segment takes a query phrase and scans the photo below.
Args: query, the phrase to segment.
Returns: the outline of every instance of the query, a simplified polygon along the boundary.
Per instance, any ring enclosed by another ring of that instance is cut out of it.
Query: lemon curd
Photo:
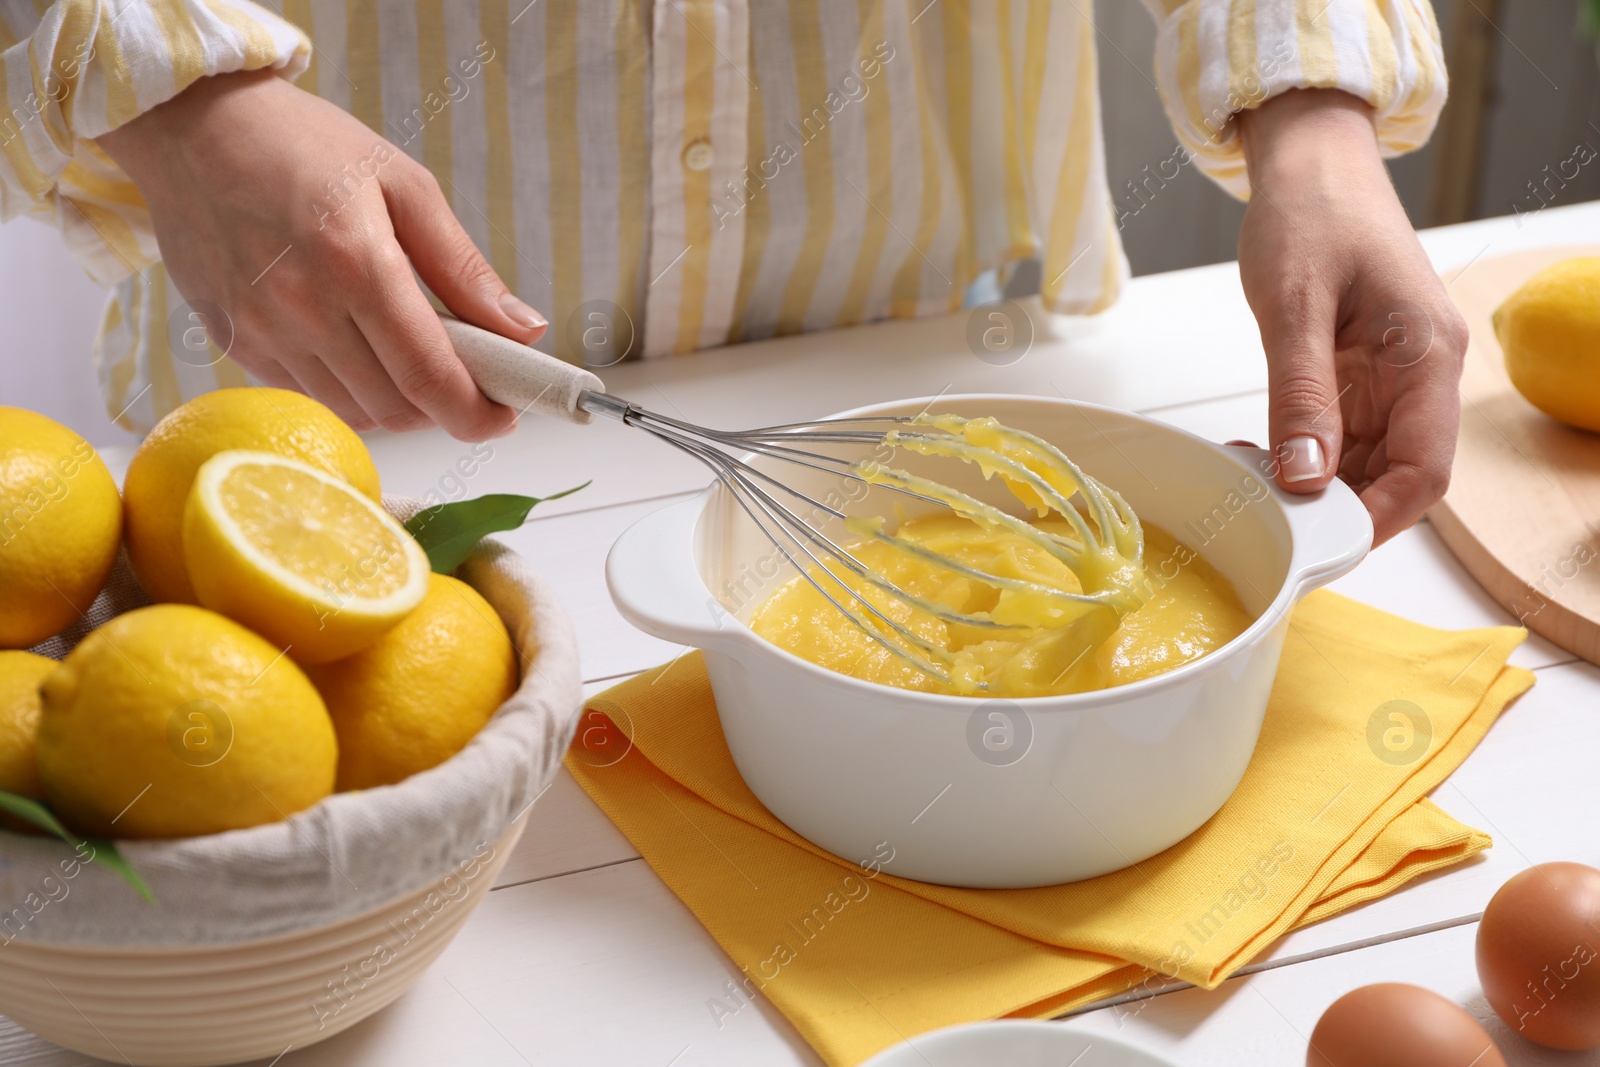
[[[781,648],[828,669],[871,682],[927,692],[983,694],[994,697],[1034,697],[1103,689],[1158,675],[1206,655],[1241,634],[1253,621],[1230,583],[1191,548],[1159,528],[1144,523],[1144,566],[1136,587],[1137,605],[1122,614],[1108,638],[1088,645],[1071,628],[1026,626],[1011,630],[992,630],[946,621],[847,576],[848,589],[826,573],[812,575],[845,606],[859,610],[861,600],[952,655],[951,683],[940,682],[885,647],[848,619],[802,576],[790,580],[756,610],[749,624],[755,633]],[[1079,579],[1062,561],[1028,538],[951,513],[909,519],[899,525],[897,536],[990,574],[1020,578],[1073,593],[1082,589]],[[962,611],[1005,621],[1027,621],[1041,610],[1030,594],[984,585],[883,541],[869,540],[849,547],[852,554],[870,569],[915,596]],[[1032,523],[1046,533],[1071,536],[1067,519],[1053,513]]]

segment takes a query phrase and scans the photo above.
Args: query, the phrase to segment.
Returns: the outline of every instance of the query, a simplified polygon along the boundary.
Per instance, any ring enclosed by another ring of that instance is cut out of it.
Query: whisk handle
[[[577,423],[588,423],[593,416],[579,404],[583,392],[604,393],[604,386],[600,379],[588,370],[552,357],[513,340],[479,328],[441,313],[440,319],[455,351],[485,396],[521,412],[531,411]]]

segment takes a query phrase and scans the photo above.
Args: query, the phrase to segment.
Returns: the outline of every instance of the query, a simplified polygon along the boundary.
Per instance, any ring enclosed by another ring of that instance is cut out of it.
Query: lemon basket
[[[110,871],[58,840],[0,832],[0,1014],[50,1041],[91,1056],[141,1067],[230,1064],[273,1057],[331,1037],[389,1005],[437,958],[489,890],[520,836],[532,803],[557,772],[581,706],[581,687],[574,633],[547,585],[522,558],[501,544],[485,540],[456,572],[500,614],[521,656],[521,685],[466,748],[440,765],[390,786],[336,794],[282,822],[184,840],[117,842],[118,849],[149,885],[155,901],[148,903]],[[96,624],[148,602],[121,562],[85,621],[38,649],[59,659]],[[392,498],[385,505],[402,518],[416,511],[416,503]]]

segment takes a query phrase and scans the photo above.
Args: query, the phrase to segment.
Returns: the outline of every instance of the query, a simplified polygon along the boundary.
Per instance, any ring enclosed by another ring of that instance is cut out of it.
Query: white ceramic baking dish
[[[918,693],[869,683],[826,670],[771,645],[743,624],[764,599],[796,573],[719,485],[644,518],[620,537],[608,558],[607,579],[615,603],[632,624],[665,640],[701,647],[729,749],[745,781],[766,807],[795,832],[848,861],[877,860],[892,875],[968,887],[1026,887],[1074,881],[1129,866],[1178,842],[1215,814],[1236,787],[1254,750],[1294,605],[1305,593],[1351,570],[1371,547],[1372,523],[1356,495],[1339,481],[1317,494],[1297,497],[1276,488],[1269,452],[1220,445],[1136,414],[1059,399],[995,395],[939,397],[931,411],[993,417],[1051,440],[1093,475],[1122,493],[1142,519],[1166,528],[1230,579],[1257,621],[1226,647],[1164,675],[1104,691],[1010,701]],[[926,472],[1013,512],[1020,510],[1005,489],[963,464],[900,452],[894,464]],[[777,463],[765,469],[817,499],[845,500],[862,490],[836,475]],[[930,407],[925,398],[861,408],[845,414],[913,414]],[[892,502],[868,496],[843,508],[856,515],[892,514]]]

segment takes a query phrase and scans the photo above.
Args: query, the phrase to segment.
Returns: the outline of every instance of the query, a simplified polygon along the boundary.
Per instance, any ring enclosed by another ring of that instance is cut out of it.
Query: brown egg
[[[1361,987],[1340,997],[1325,1011],[1313,1032],[1305,1061],[1309,1067],[1505,1067],[1505,1061],[1485,1030],[1462,1007],[1431,991],[1408,984],[1382,983]]]
[[[1512,877],[1493,896],[1480,922],[1476,943],[1477,968],[1484,993],[1492,1007],[1513,1031],[1540,1045],[1567,1051],[1600,1048],[1600,870],[1574,863],[1556,862],[1537,865]]]

